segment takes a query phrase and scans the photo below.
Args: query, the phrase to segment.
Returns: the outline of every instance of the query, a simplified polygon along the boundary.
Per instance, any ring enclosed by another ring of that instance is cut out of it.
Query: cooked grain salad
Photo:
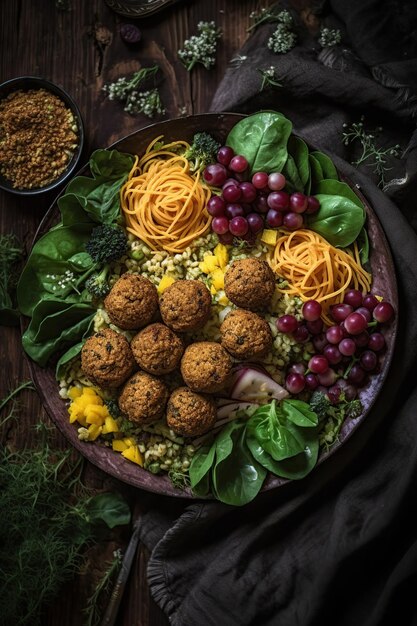
[[[224,274],[234,261],[250,257],[262,259],[268,252],[268,245],[259,240],[254,247],[219,245],[217,235],[210,234],[198,239],[181,253],[172,255],[164,251],[155,252],[132,235],[128,236],[129,248],[127,254],[112,265],[112,272],[109,279],[110,285],[114,285],[124,272],[138,273],[152,282],[160,293],[176,280],[201,280],[209,287],[212,297],[212,302],[210,319],[200,330],[189,334],[188,341],[220,341],[220,324],[229,312],[237,308],[226,298],[223,281]],[[186,474],[195,451],[204,441],[204,437],[190,438],[181,437],[167,427],[165,420],[145,426],[136,425],[121,415],[111,391],[96,388],[82,372],[79,357],[71,362],[64,377],[59,381],[61,398],[83,406],[85,393],[90,389],[95,392],[94,402],[100,402],[104,416],[104,424],[100,430],[91,427],[90,421],[74,409],[69,418],[79,423],[78,432],[79,438],[84,441],[100,439],[104,444],[154,473],[165,472]],[[283,370],[288,363],[302,352],[309,353],[312,349],[310,345],[299,345],[289,336],[278,332],[275,323],[278,317],[285,314],[300,316],[301,300],[275,291],[269,312],[264,315],[270,327],[273,338],[272,348],[263,360],[264,367],[278,383],[283,384]],[[94,333],[109,328],[124,335],[130,343],[136,331],[123,330],[113,325],[102,301],[94,318]],[[178,371],[163,377],[172,391],[183,384]],[[221,264],[212,264],[216,254]],[[136,446],[135,454],[130,455],[129,450]]]

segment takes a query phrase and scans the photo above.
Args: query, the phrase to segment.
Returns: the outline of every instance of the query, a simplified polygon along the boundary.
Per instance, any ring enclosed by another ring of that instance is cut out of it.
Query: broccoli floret
[[[85,246],[93,261],[99,264],[108,263],[116,260],[122,257],[128,251],[128,241],[125,233],[120,227],[103,224],[93,229],[90,239]]]
[[[87,279],[85,283],[85,287],[92,296],[96,298],[104,298],[108,294],[110,290],[110,286],[107,279],[110,267],[107,263],[102,270],[93,274]]]
[[[357,400],[348,401],[346,402],[345,409],[346,416],[353,419],[359,417],[363,411],[363,406],[360,400],[356,399]]]
[[[316,413],[320,419],[323,419],[328,413],[329,408],[331,407],[331,403],[327,395],[319,391],[314,391],[310,399],[310,409]]]
[[[113,399],[105,400],[105,404],[110,415],[115,419],[116,419],[121,416],[121,412],[118,405],[117,400]]]
[[[212,136],[205,132],[195,133],[193,138],[193,142],[189,149],[184,154],[185,158],[190,162],[190,170],[194,172],[203,170],[207,165],[216,161],[216,156],[218,151],[221,146]]]

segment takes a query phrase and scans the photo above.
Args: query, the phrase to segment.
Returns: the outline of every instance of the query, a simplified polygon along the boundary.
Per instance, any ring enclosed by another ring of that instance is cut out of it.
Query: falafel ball
[[[269,351],[272,348],[273,338],[271,329],[267,321],[254,312],[241,309],[237,309],[230,312],[220,326],[221,344],[231,355],[240,360],[257,360],[263,358]]]
[[[202,327],[208,321],[211,311],[211,296],[209,291],[203,282],[198,280],[177,280],[165,290],[160,298],[160,310],[162,318],[165,324],[175,331],[180,332],[194,331]]]
[[[176,433],[188,437],[200,436],[212,429],[217,419],[217,412],[214,400],[208,396],[194,392],[187,387],[180,387],[173,391],[168,401],[167,410],[167,425]]]
[[[112,323],[124,330],[138,329],[147,325],[151,320],[155,314],[158,308],[158,296],[156,288],[150,280],[145,277],[138,274],[124,273],[116,282],[107,296],[104,301],[104,305]]]
[[[131,376],[124,386],[118,400],[119,407],[122,412],[126,414],[128,418],[138,424],[149,424],[157,421],[161,419],[164,413],[169,394],[168,388],[163,381],[143,371],[139,371]]]
[[[185,382],[191,390],[209,393],[213,393],[222,389],[227,383],[232,371],[232,361],[228,353],[219,343],[206,341],[202,341],[193,343],[187,347],[181,361],[181,373]]]
[[[273,271],[266,262],[256,258],[243,258],[245,259],[236,260],[225,273],[224,282],[224,286],[225,292],[230,301],[239,307],[255,311],[262,310],[268,307],[271,301],[275,288],[275,277]]]
[[[87,339],[81,351],[81,368],[86,377],[97,386],[101,388],[116,388],[123,384],[132,372],[135,364],[134,358],[128,341],[123,335],[111,329],[107,328],[96,333]]]
[[[160,375],[166,374],[174,370],[179,364],[184,351],[184,345],[182,339],[173,331],[165,325],[161,323],[155,323],[149,325],[139,332],[132,340],[130,345],[135,359],[139,366],[144,370],[151,374]]]

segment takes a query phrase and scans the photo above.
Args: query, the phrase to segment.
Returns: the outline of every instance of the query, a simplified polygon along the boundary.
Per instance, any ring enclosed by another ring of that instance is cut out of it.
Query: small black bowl
[[[72,112],[77,125],[78,144],[65,170],[56,179],[44,186],[31,188],[15,188],[10,181],[0,174],[0,188],[11,193],[22,196],[36,196],[48,192],[57,188],[70,178],[77,167],[81,158],[84,142],[84,129],[81,114],[74,100],[61,88],[55,84],[41,77],[24,76],[12,79],[0,84],[0,101],[3,100],[12,93],[16,91],[24,91],[43,89],[59,97]]]

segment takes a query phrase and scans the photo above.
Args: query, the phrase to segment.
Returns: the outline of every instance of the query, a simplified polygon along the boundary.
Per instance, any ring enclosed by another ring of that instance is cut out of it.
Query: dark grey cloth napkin
[[[238,54],[245,61],[231,64],[213,99],[212,110],[252,112],[266,107],[281,111],[294,122],[294,129],[317,147],[332,154],[340,171],[358,185],[374,209],[387,235],[395,265],[399,291],[399,330],[392,365],[383,389],[368,417],[343,446],[303,481],[294,481],[260,496],[248,506],[236,509],[216,502],[184,502],[143,495],[148,511],[143,515],[142,539],[152,550],[148,574],[152,594],[175,626],[300,626],[336,624],[340,626],[417,625],[415,594],[417,579],[417,413],[417,251],[415,186],[417,169],[415,122],[417,86],[416,75],[416,34],[417,12],[413,2],[337,1],[320,5],[322,23],[343,30],[343,44],[323,50],[297,17],[298,45],[287,55],[272,54],[265,45],[275,25],[260,26]],[[359,171],[347,163],[353,157],[341,140],[342,126],[359,120],[362,114],[371,126],[383,126],[377,141],[386,146],[398,143],[409,151],[389,163],[385,193],[377,188],[373,168],[365,164]],[[260,72],[273,65],[283,87],[260,90]]]

